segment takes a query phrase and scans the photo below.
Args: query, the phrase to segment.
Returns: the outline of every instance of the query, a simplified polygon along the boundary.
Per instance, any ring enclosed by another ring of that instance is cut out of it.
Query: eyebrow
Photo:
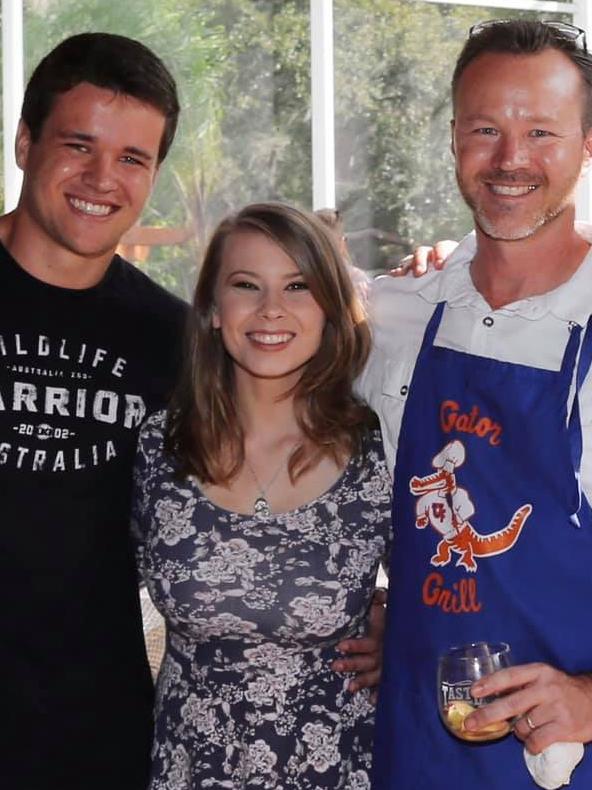
[[[237,269],[229,272],[227,276],[230,277],[237,275],[245,275],[260,279],[262,275],[253,271],[244,269]],[[304,277],[298,268],[293,271],[282,276],[284,280],[292,279],[296,277]]]
[[[460,118],[457,118],[458,121],[469,123],[482,122],[486,122],[495,125],[498,123],[498,119],[495,118],[486,114],[477,113]],[[519,119],[531,124],[543,124],[543,125],[557,122],[559,120],[550,116],[536,116],[523,119]]]
[[[60,139],[77,140],[86,143],[92,143],[97,141],[97,137],[80,131],[66,129],[58,132],[58,136]],[[133,146],[125,146],[123,150],[126,153],[142,159],[148,162],[152,161],[154,157],[143,149]]]
[[[138,148],[134,146],[127,146],[123,149],[126,153],[131,154],[148,162],[152,161],[155,158],[147,152],[142,149]]]

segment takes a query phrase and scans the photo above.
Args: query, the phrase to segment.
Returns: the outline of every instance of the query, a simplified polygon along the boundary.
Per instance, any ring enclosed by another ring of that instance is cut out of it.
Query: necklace
[[[245,463],[259,491],[259,495],[255,500],[253,507],[253,511],[256,516],[260,518],[270,517],[271,511],[266,495],[269,490],[278,477],[281,471],[297,445],[298,441],[290,449],[287,455],[281,462],[274,472],[272,476],[265,486],[262,486],[257,476],[251,463],[245,455]]]

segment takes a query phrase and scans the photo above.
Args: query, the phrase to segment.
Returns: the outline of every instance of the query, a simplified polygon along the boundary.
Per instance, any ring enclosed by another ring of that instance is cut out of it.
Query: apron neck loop
[[[588,321],[581,347],[577,370],[576,383],[576,390],[579,392],[588,373],[592,364],[592,315]],[[580,332],[580,327],[578,327],[578,336]]]
[[[432,346],[440,324],[446,302],[442,302],[438,303],[431,317],[424,333],[421,349],[423,350]]]

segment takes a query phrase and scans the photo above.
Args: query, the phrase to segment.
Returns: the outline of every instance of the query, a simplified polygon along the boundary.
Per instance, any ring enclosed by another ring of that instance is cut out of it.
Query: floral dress
[[[334,645],[343,638],[363,634],[379,562],[388,554],[391,536],[391,487],[378,434],[368,435],[362,455],[351,460],[338,481],[315,501],[287,513],[261,517],[230,512],[209,502],[192,478],[179,482],[174,475],[174,466],[163,452],[164,412],[149,419],[141,434],[135,473],[134,524],[140,565],[148,591],[167,624],[166,652],[158,679],[150,790],[200,790],[204,788],[334,789],[363,790],[369,787],[374,711],[367,689],[353,695],[345,689],[350,678],[331,671],[330,663],[338,657]]]

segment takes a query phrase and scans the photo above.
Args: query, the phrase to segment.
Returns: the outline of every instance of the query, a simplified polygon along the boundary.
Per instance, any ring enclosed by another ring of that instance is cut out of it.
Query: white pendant
[[[268,502],[262,495],[255,500],[254,505],[254,514],[260,517],[267,517],[271,515],[271,511]]]

